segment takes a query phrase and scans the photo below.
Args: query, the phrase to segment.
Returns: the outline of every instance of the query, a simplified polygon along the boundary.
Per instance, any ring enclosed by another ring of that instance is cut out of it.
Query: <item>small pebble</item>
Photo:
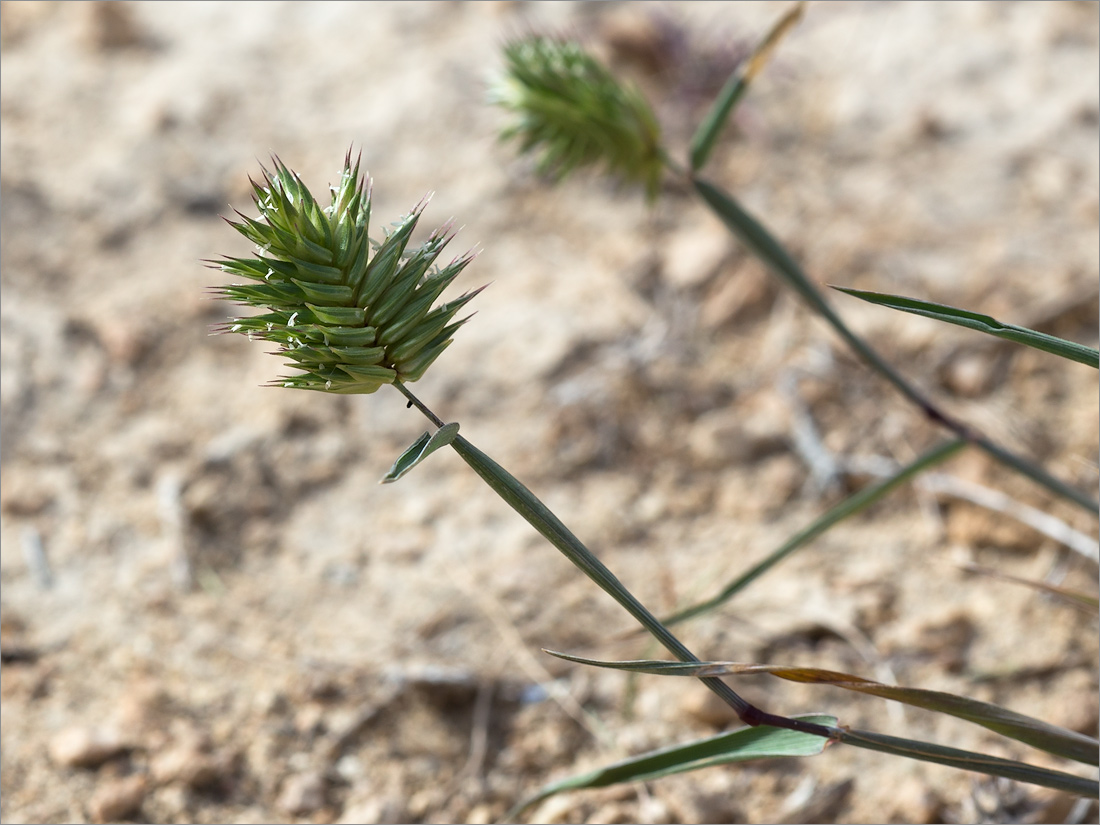
[[[736,711],[711,691],[703,691],[696,689],[685,693],[681,703],[681,710],[688,716],[698,721],[717,729],[726,727],[738,721]]]
[[[48,749],[52,760],[59,765],[65,767],[96,768],[124,751],[126,746],[114,731],[87,727],[73,726],[58,733],[50,741]]]
[[[665,262],[665,277],[673,286],[683,289],[693,288],[703,283],[713,276],[729,253],[731,247],[728,235],[707,225],[684,228],[672,237],[668,244]]]
[[[102,784],[94,793],[89,803],[89,812],[93,821],[101,823],[133,818],[138,814],[144,800],[146,788],[146,778],[142,775],[133,775],[127,777],[112,779]]]
[[[293,816],[307,816],[325,805],[325,783],[323,775],[316,771],[290,775],[285,781],[277,802],[278,807],[285,812]]]
[[[474,806],[467,815],[465,821],[469,825],[488,825],[496,820],[491,807],[486,804],[482,803]]]
[[[735,409],[722,409],[707,413],[696,420],[688,433],[687,440],[692,456],[701,468],[715,468],[755,462],[785,449],[788,437],[788,417],[783,405],[776,403],[743,405]]]
[[[202,749],[201,742],[196,740],[187,740],[159,752],[153,757],[150,767],[152,775],[158,784],[166,784],[178,781],[190,789],[197,790],[209,787],[217,781],[221,773],[221,766],[216,758]]]
[[[943,383],[952,393],[965,398],[978,398],[986,395],[994,389],[999,378],[992,359],[987,355],[979,353],[964,353],[952,359],[944,369],[942,376]]]

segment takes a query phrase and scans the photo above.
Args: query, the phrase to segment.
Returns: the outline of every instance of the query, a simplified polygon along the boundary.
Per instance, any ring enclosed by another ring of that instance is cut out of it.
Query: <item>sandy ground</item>
[[[489,282],[473,319],[416,389],[425,401],[525,481],[658,612],[707,596],[841,498],[844,490],[818,483],[794,437],[807,416],[835,458],[908,460],[942,437],[763,272],[683,189],[671,184],[651,211],[636,193],[584,176],[552,189],[494,138],[502,116],[485,104],[485,84],[508,34],[539,25],[579,31],[650,93],[678,152],[734,60],[784,7],[776,4],[2,3],[2,153],[2,681],[1,815],[4,822],[490,822],[542,783],[732,724],[698,684],[585,670],[542,655],[541,647],[612,659],[654,655],[621,612],[445,451],[392,487],[376,482],[425,425],[394,391],[350,399],[261,388],[279,363],[240,337],[207,335],[230,311],[203,293],[220,276],[199,261],[249,250],[218,216],[249,205],[247,177],[274,151],[321,192],[353,144],[374,176],[376,221],[395,219],[433,189],[426,229],[454,216],[464,228],[453,246],[483,248],[453,293]],[[837,3],[812,6],[740,111],[709,172],[764,218],[820,281],[929,297],[1096,345],[1098,248],[1098,6],[1057,3]],[[1091,734],[1097,733],[1097,619],[1024,587],[963,572],[965,561],[1096,593],[1096,565],[1006,516],[909,488],[801,551],[720,611],[683,627],[683,638],[703,657],[831,667],[986,699]],[[544,822],[1053,822],[1066,818],[1074,801],[1053,792],[835,747],[816,759],[712,769],[652,783],[558,796],[527,815]],[[843,315],[952,411],[1096,496],[1098,376],[1090,369],[837,297]],[[1064,767],[974,727],[870,698],[755,679],[736,683],[749,699],[779,713],[831,711],[844,723]],[[1095,537],[1096,521],[973,453],[944,471],[1003,491]]]

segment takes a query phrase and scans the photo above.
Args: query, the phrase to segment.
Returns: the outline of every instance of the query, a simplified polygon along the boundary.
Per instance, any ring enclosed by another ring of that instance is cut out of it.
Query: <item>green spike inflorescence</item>
[[[371,393],[387,383],[417,381],[451,342],[454,331],[467,319],[451,322],[454,316],[480,289],[432,309],[432,304],[475,255],[468,252],[440,268],[434,262],[452,237],[449,223],[434,232],[424,243],[409,250],[408,243],[427,201],[422,201],[376,244],[368,237],[371,202],[369,179],[360,178],[360,163],[348,154],[339,185],[332,187],[332,204],[322,209],[298,176],[275,157],[273,173],[264,168],[262,182],[252,181],[259,220],[242,215],[229,223],[257,246],[256,258],[227,258],[213,263],[226,272],[250,282],[213,288],[219,297],[266,310],[263,314],[233,319],[216,331],[240,333],[279,344],[279,351],[299,373],[280,377],[269,385],[341,393]]]
[[[603,165],[609,172],[625,181],[643,184],[651,201],[657,194],[663,167],[660,126],[644,95],[635,87],[619,82],[605,66],[585,51],[578,43],[544,36],[528,36],[504,46],[505,70],[490,90],[490,101],[509,111],[514,117],[501,133],[502,139],[518,138],[521,152],[537,152],[539,171],[560,178],[581,167]]]

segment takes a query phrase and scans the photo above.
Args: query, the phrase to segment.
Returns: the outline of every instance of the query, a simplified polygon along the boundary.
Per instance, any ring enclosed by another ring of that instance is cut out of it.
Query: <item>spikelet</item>
[[[502,139],[519,139],[521,152],[536,152],[539,171],[559,179],[580,167],[601,165],[623,181],[643,184],[651,201],[656,196],[663,167],[660,126],[642,92],[616,80],[610,71],[574,41],[534,35],[508,43],[504,48],[505,70],[490,88],[489,100],[510,112],[513,118],[501,133]]]
[[[280,354],[299,372],[279,377],[268,385],[342,393],[372,393],[387,383],[417,381],[451,342],[454,331],[468,319],[451,320],[480,289],[433,308],[434,301],[475,256],[471,251],[438,268],[434,262],[452,237],[450,222],[434,232],[422,245],[409,249],[409,239],[426,205],[426,199],[393,225],[377,245],[368,235],[371,210],[370,180],[360,177],[360,160],[353,162],[349,151],[339,185],[331,187],[332,204],[322,209],[298,176],[273,157],[273,173],[264,168],[262,181],[252,181],[259,221],[239,213],[240,221],[227,221],[257,246],[256,258],[226,258],[211,263],[223,271],[250,282],[212,288],[218,297],[266,310],[258,315],[233,319],[214,331],[241,334],[278,344]]]

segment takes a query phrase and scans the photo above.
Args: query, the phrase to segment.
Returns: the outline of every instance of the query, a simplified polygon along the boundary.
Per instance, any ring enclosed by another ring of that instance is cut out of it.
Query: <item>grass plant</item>
[[[978,449],[1058,496],[1095,515],[1099,506],[1092,496],[1054,477],[1034,461],[992,441],[975,427],[948,414],[850,328],[780,241],[729,193],[701,174],[732,111],[803,8],[797,4],[776,23],[753,55],[733,73],[691,141],[685,165],[674,161],[650,106],[639,90],[621,83],[577,42],[530,35],[505,46],[505,72],[492,89],[492,100],[510,114],[503,135],[537,156],[539,169],[558,179],[580,168],[595,167],[623,181],[640,185],[651,200],[659,196],[664,174],[682,178],[737,239],[805,302],[862,361],[948,434],[946,440],[878,484],[852,495],[795,535],[762,562],[735,577],[712,598],[661,620],[642,604],[533,492],[459,433],[459,425],[435,414],[410,388],[440,356],[466,319],[453,320],[478,291],[432,306],[473,257],[469,252],[440,267],[436,262],[451,237],[445,225],[416,247],[409,240],[426,204],[419,204],[376,241],[370,238],[371,188],[349,152],[329,205],[321,206],[302,181],[278,159],[253,185],[258,218],[242,215],[230,223],[256,246],[255,258],[225,258],[214,264],[244,282],[214,288],[220,297],[263,310],[260,314],[235,318],[219,329],[276,344],[291,372],[272,381],[273,386],[336,393],[372,393],[389,384],[434,426],[401,454],[383,481],[396,481],[439,449],[451,448],[514,510],[639,622],[677,661],[601,662],[556,654],[587,665],[696,678],[734,709],[747,728],[647,754],[542,788],[511,812],[561,791],[657,777],[725,762],[817,754],[830,744],[842,744],[1050,787],[1095,799],[1099,783],[1079,774],[891,735],[851,729],[832,716],[786,716],[755,707],[721,678],[760,674],[865,693],[958,717],[1078,765],[1097,765],[1100,740],[996,706],[941,692],[886,685],[853,675],[810,668],[701,661],[669,628],[725,603],[826,530],[964,449]],[[998,335],[1097,368],[1097,351],[970,312],[892,296],[845,290],[856,297]]]

